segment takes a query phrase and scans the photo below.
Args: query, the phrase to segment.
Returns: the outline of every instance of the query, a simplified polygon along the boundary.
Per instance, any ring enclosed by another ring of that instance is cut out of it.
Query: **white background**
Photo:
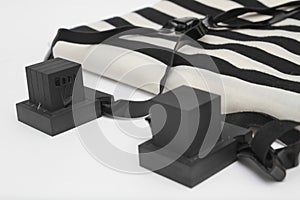
[[[57,29],[63,27],[71,27],[122,14],[153,4],[157,0],[87,0],[83,1],[67,0],[30,0],[24,1],[10,0],[2,0],[0,4],[0,20],[1,24],[0,43],[0,65],[1,69],[0,87],[1,91],[0,118],[1,122],[0,139],[0,200],[23,199],[31,200],[38,199],[70,199],[74,200],[85,199],[169,199],[250,199],[254,197],[268,199],[299,199],[300,192],[298,185],[300,178],[300,168],[289,170],[286,181],[279,183],[271,182],[259,176],[246,165],[237,162],[193,189],[189,189],[174,182],[154,174],[140,175],[135,175],[117,172],[104,166],[95,160],[85,149],[81,144],[76,130],[69,131],[57,137],[52,138],[21,123],[17,122],[16,117],[15,103],[28,99],[24,67],[42,60],[48,48],[48,44],[55,34]],[[138,146],[121,141],[125,136],[117,129],[112,121],[102,118],[98,123],[103,125],[108,133],[113,132],[121,135],[118,142],[118,137],[112,139],[115,144],[123,144],[124,148],[136,150]],[[109,82],[99,87],[106,91],[110,90]],[[84,78],[88,81],[92,79],[92,75],[86,73]]]

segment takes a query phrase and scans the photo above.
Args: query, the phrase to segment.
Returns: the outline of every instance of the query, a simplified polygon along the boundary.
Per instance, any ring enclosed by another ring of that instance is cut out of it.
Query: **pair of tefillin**
[[[61,58],[54,58],[51,51],[47,61],[27,67],[26,71],[29,95],[29,100],[17,104],[17,114],[20,121],[51,136],[55,136],[73,128],[104,116],[130,118],[144,117],[149,123],[153,136],[151,140],[139,145],[139,157],[141,166],[189,187],[193,187],[226,167],[240,158],[248,158],[255,162],[264,172],[276,181],[280,181],[285,178],[286,170],[298,165],[298,157],[300,149],[298,142],[286,134],[294,129],[299,123],[288,121],[277,121],[262,119],[266,124],[254,134],[252,130],[225,122],[225,117],[221,113],[221,96],[187,86],[182,86],[166,93],[162,92],[150,100],[139,102],[122,100],[116,101],[112,95],[84,87],[83,82],[81,65]],[[271,25],[295,14],[299,13],[299,1],[284,4],[273,8],[260,9],[256,8],[240,8],[231,10],[214,17],[208,17],[202,20],[191,18],[184,18],[172,20],[163,27],[162,33],[168,32],[177,35],[185,35],[194,39],[202,37],[212,28],[258,28]],[[59,41],[66,41],[83,44],[99,44],[112,34],[132,29],[132,28],[121,28],[104,33],[87,34],[64,29],[60,30],[52,46]],[[258,22],[235,23],[232,19],[250,12],[273,15],[271,19]],[[269,146],[278,139],[285,141],[289,146],[278,150],[274,150]],[[283,12],[281,8],[293,6],[298,8]]]

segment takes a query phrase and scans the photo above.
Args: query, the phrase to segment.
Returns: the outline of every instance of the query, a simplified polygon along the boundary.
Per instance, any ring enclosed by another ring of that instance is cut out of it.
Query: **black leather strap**
[[[250,112],[238,112],[240,113],[235,113],[227,114],[226,117],[226,122],[229,123],[237,125],[241,127],[248,128],[246,129],[253,128],[260,128],[267,123],[275,119],[274,117],[262,113]]]
[[[82,31],[74,29],[73,30],[65,29],[59,29],[55,38],[52,43],[51,48],[47,56],[46,55],[46,60],[52,59],[53,57],[53,53],[52,51],[55,45],[60,41],[73,43],[77,44],[81,44],[92,45],[99,44],[107,39],[112,36],[130,30],[134,29],[138,29],[140,27],[132,26],[124,26],[126,27],[121,27],[114,29],[100,32],[95,30],[93,31]]]
[[[274,180],[278,181],[282,181],[286,174],[286,170],[294,167],[298,166],[299,162],[300,142],[300,131],[294,128],[300,125],[300,123],[292,121],[287,121],[279,120],[266,114],[250,112],[242,112],[240,113],[235,113],[226,115],[226,122],[230,123],[246,128],[253,128],[257,130],[253,138],[248,144],[244,144],[240,150],[238,156],[240,158],[247,158],[252,160],[266,173],[271,176]],[[274,150],[270,147],[277,139],[286,145],[286,147],[280,149]]]
[[[295,127],[300,125],[300,123],[291,121],[276,120],[272,120],[274,121],[269,122],[257,131],[251,143],[251,148],[255,155],[256,155],[260,162],[266,166],[269,164],[268,161],[268,157],[271,152],[270,153],[270,148],[273,143],[277,140],[280,140],[281,137],[288,132],[294,129]]]
[[[285,178],[286,174],[286,170],[294,167],[298,166],[299,162],[300,142],[300,132],[295,129],[300,123],[292,121],[273,119],[271,117],[261,116],[266,120],[261,120],[267,122],[263,125],[254,123],[257,128],[257,131],[251,141],[247,141],[250,143],[244,145],[240,150],[238,156],[240,158],[248,158],[252,160],[266,173],[272,177],[275,181],[281,181]],[[271,145],[278,140],[285,144],[286,147],[276,150],[272,149]],[[261,114],[252,114],[248,113],[243,116],[242,124],[244,123],[243,120],[247,120],[248,117],[250,124],[252,119],[255,115],[258,116]],[[237,116],[242,116],[242,114],[234,114]],[[237,117],[234,119],[242,119]],[[262,119],[261,117],[258,118]]]
[[[300,1],[293,1],[288,3],[287,3],[277,6],[270,8],[260,8],[254,7],[256,8],[249,7],[233,9],[229,11],[220,14],[214,17],[210,20],[210,26],[216,28],[222,27],[223,28],[241,29],[244,28],[263,28],[271,25],[293,16],[299,13],[300,13]],[[270,19],[261,21],[253,22],[248,21],[243,23],[239,22],[238,17],[248,13],[252,13],[254,12],[260,14],[273,16]],[[286,11],[285,11],[281,9],[285,9],[286,8],[292,8],[292,10]]]
[[[128,119],[129,118],[140,118],[145,117],[149,115],[149,111],[151,107],[151,98],[150,100],[142,101],[119,100],[112,103],[106,103],[102,105],[102,108],[103,112],[106,116],[115,118],[115,117]]]
[[[289,145],[285,148],[277,150],[276,151],[277,156],[280,161],[285,168],[286,169],[290,169],[298,166],[299,164],[300,145],[300,141],[299,140],[295,140],[295,143]]]

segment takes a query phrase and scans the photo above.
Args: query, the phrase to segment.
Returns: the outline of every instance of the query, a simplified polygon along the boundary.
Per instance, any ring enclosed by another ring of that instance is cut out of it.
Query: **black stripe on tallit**
[[[260,2],[256,0],[230,0],[232,1],[242,5],[245,7],[258,7],[262,8],[260,7],[265,7],[264,4],[263,4]]]
[[[203,42],[199,42],[201,46],[205,49],[216,50],[221,49],[225,49],[233,51],[252,59],[259,62],[269,66],[283,73],[291,75],[300,75],[300,65],[294,63],[290,61],[269,53],[263,50],[253,47],[243,45],[239,44],[219,44],[221,45],[214,44],[210,44]]]
[[[236,67],[230,63],[222,59],[212,56],[211,55],[211,59],[215,62],[207,62],[204,63],[199,61],[208,60],[206,55],[202,54],[192,55],[187,55],[180,53],[177,54],[182,58],[175,58],[174,66],[183,65],[191,65],[188,63],[197,63],[197,67],[211,71],[217,73],[212,65],[215,63],[220,73],[224,75],[236,78],[255,84],[272,87],[289,91],[293,92],[300,93],[300,83],[292,81],[282,79],[259,71],[242,69]],[[110,45],[121,47],[127,49],[138,49],[136,51],[144,54],[154,58],[166,64],[166,60],[167,62],[172,54],[172,53],[169,49],[153,45],[148,43],[142,42],[129,41],[122,39],[111,41]],[[184,60],[188,61],[190,62],[185,62]]]
[[[263,41],[273,43],[279,45],[284,48],[296,54],[300,54],[300,47],[299,49],[300,43],[293,39],[282,36],[274,37],[275,36],[265,37],[261,37],[249,36],[239,33],[233,32],[229,30],[210,30],[208,34],[216,35],[236,40],[249,41]],[[140,14],[147,19],[161,25],[164,25],[165,23],[173,18],[161,12],[151,8],[147,8],[145,9],[140,10],[142,11],[137,11],[138,14]]]
[[[184,0],[186,1],[180,0],[167,0],[174,3],[182,7],[194,12],[201,14],[205,16],[209,15],[210,16],[215,16],[225,11],[206,5],[203,3],[197,1],[189,0]],[[287,31],[298,32],[300,31],[300,27],[299,26],[290,25],[286,26],[267,26],[259,29],[274,30],[283,30]],[[248,20],[235,18],[233,20],[237,23],[241,23],[241,24],[249,22]]]
[[[296,54],[300,55],[300,42],[294,39],[278,36],[273,36],[257,37],[244,34],[236,32],[225,30],[210,30],[209,35],[213,35],[230,39],[242,41],[259,41],[266,42],[270,43],[275,44],[282,47],[287,50],[295,54]]]
[[[131,23],[120,17],[115,17],[113,18],[112,18],[104,20],[106,22],[116,27],[129,26],[133,26]]]
[[[142,9],[134,12],[136,12],[136,13],[151,21],[161,25],[165,25],[166,23],[174,18],[170,16],[155,9],[149,7],[147,8]]]

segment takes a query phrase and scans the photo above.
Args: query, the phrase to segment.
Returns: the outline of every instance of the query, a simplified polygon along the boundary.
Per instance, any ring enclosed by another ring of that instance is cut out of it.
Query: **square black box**
[[[161,95],[160,95],[152,100],[152,104],[162,107],[164,109],[155,109],[155,106],[150,109],[151,123],[153,138],[153,143],[160,147],[168,146],[169,150],[180,153],[186,149],[185,156],[192,157],[198,154],[203,147],[203,155],[211,148],[207,145],[214,145],[221,133],[221,123],[222,119],[221,112],[221,97],[218,95],[210,93],[186,86],[182,86]],[[210,140],[212,142],[206,142],[204,146],[203,146],[204,142]],[[164,119],[164,114],[168,118]]]
[[[77,63],[66,60],[60,58],[56,58],[47,61],[26,67],[27,82],[28,86],[29,97],[29,101],[34,104],[39,105],[45,109],[51,111],[55,111],[64,107],[66,103],[64,100],[72,98],[72,92],[73,94],[75,79],[76,81],[76,100],[84,100],[84,92],[81,65]]]

